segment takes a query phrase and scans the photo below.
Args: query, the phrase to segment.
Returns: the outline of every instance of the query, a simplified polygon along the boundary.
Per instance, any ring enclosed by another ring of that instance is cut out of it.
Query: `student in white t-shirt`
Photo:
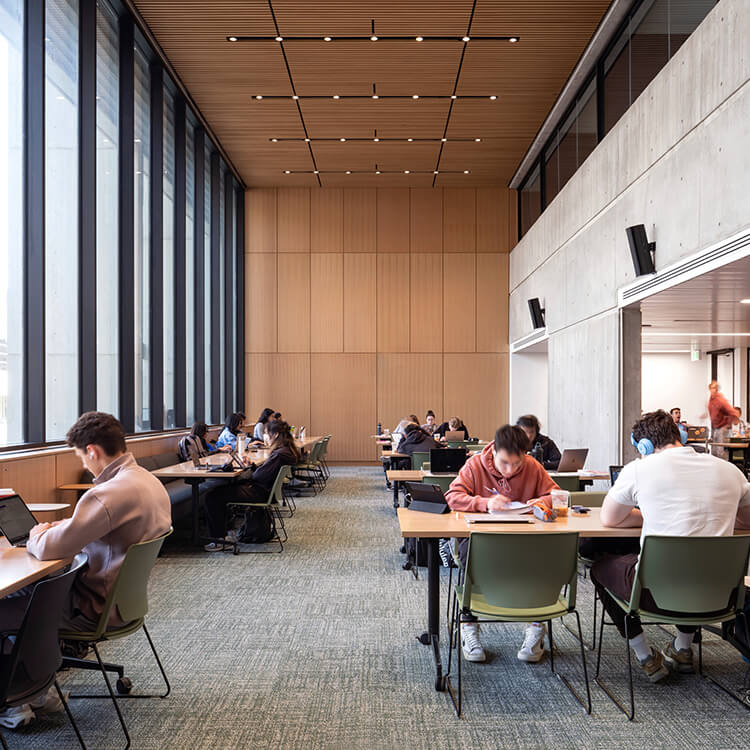
[[[641,540],[650,535],[693,536],[730,536],[736,528],[750,528],[750,484],[740,470],[729,462],[708,454],[696,453],[693,448],[682,444],[678,428],[669,414],[660,410],[646,414],[633,426],[632,437],[644,456],[624,466],[617,480],[605,498],[601,512],[602,525],[613,527],[642,527]],[[691,644],[695,628],[678,626],[678,636],[660,651],[648,645],[638,617],[628,618],[629,642],[647,678],[654,683],[669,675],[668,666],[683,672],[694,672]],[[591,571],[592,580],[607,612],[624,638],[625,614],[607,593],[607,589],[624,600],[630,600],[638,554],[605,557],[596,562]],[[648,610],[659,611],[650,595],[646,591],[641,600]]]

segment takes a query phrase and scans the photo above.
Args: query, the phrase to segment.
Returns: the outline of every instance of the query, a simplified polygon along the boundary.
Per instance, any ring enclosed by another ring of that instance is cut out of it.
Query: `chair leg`
[[[171,693],[171,686],[165,671],[151,637],[144,622],[143,625],[143,629],[153,654],[166,686],[166,692],[159,696],[161,698],[165,698]],[[142,696],[145,697],[152,697],[150,696]]]
[[[628,634],[628,621],[626,617],[625,621],[626,636],[625,639],[625,645],[628,668],[630,700],[630,711],[622,704],[612,691],[602,680],[600,676],[601,653],[606,612],[602,606],[596,668],[595,681],[599,687],[603,690],[616,706],[632,721],[635,713],[631,657]]]
[[[698,670],[699,676],[709,681],[746,708],[750,710],[747,696],[739,696],[730,688],[722,682],[703,672],[702,643],[702,629],[697,630],[698,650]],[[741,621],[746,638],[750,635],[747,618],[744,612],[740,612],[737,616],[738,625]]]
[[[462,651],[460,643],[460,629],[461,623],[457,600],[454,594],[451,622],[451,627],[449,633],[449,656],[445,684],[458,718],[462,718],[462,674],[461,669]],[[454,694],[453,686],[450,678],[452,662],[452,656],[454,648],[456,651],[457,675],[458,687],[458,695]]]
[[[564,675],[554,669],[554,646],[552,626],[552,621],[547,621],[550,646],[550,662],[551,670],[569,690],[579,703],[583,707],[587,714],[591,714],[592,708],[590,689],[587,670],[580,618],[576,609],[570,613],[575,614],[577,622],[578,634],[573,633],[578,638],[583,668],[584,679],[586,690],[587,701],[585,702]]]
[[[56,678],[54,684],[56,690],[59,698],[63,705],[66,713],[75,733],[82,750],[87,750],[86,746],[73,716],[70,710],[68,703],[65,698]],[[3,747],[7,749],[4,740],[3,742]],[[0,739],[2,739],[1,734]]]
[[[597,604],[598,596],[595,589],[594,591],[593,622],[593,628],[591,644],[583,643],[584,648],[589,651],[594,651],[596,647],[596,632],[597,610]],[[561,618],[561,623],[566,630],[577,639],[579,638],[579,633],[574,630],[565,622],[564,618]]]

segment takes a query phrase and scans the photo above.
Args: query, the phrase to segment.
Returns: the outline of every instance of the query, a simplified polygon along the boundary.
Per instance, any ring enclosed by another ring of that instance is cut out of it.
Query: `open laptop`
[[[587,447],[580,449],[569,449],[563,450],[560,462],[556,472],[575,472],[583,469],[589,450]]]
[[[430,449],[430,474],[437,475],[454,475],[458,473],[467,459],[466,450],[462,448],[449,448],[443,449]]]
[[[19,495],[16,494],[0,498],[0,531],[12,546],[19,547],[25,547],[29,537],[30,530],[37,525],[37,521]]]
[[[687,436],[688,441],[702,441],[708,438],[707,430],[707,426],[695,426],[687,425]]]
[[[457,430],[453,431],[449,430],[445,432],[444,438],[447,442],[451,442],[464,441],[465,437],[463,430]]]

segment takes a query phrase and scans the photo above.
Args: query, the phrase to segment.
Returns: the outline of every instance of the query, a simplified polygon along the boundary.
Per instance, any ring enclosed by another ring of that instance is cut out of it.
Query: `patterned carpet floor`
[[[148,625],[173,685],[168,699],[121,701],[136,750],[271,748],[329,749],[544,748],[747,748],[750,713],[696,676],[672,676],[667,684],[652,685],[636,674],[636,722],[629,723],[592,681],[593,715],[588,717],[550,671],[547,659],[537,665],[522,664],[515,656],[522,637],[522,625],[485,626],[482,639],[491,656],[486,663],[465,666],[464,719],[457,720],[447,693],[435,692],[431,652],[414,638],[426,628],[426,570],[417,582],[402,566],[397,521],[379,467],[337,467],[323,495],[298,500],[298,513],[287,523],[290,540],[282,555],[199,553],[177,540],[166,546],[151,579]],[[137,691],[157,691],[160,681],[142,632],[102,647],[104,659],[124,663]],[[70,701],[89,748],[115,748],[124,746],[112,705],[107,701]],[[5,733],[10,749],[73,749],[79,747],[63,715],[49,715],[22,730]],[[729,645],[709,636],[704,649],[706,666],[738,688],[743,684],[747,667]],[[615,689],[625,696],[624,649],[614,629],[605,633],[603,661]],[[581,686],[577,641],[558,626],[556,666]],[[67,672],[60,675],[64,689],[101,689],[104,681],[94,673]],[[591,636],[592,594],[587,580],[580,585],[579,605],[587,638]],[[659,644],[668,636],[652,628],[652,642]],[[442,607],[447,593],[448,570],[443,570]]]

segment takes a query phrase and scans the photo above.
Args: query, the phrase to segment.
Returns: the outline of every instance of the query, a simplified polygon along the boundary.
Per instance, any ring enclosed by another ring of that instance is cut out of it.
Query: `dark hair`
[[[507,424],[499,428],[495,434],[494,443],[495,451],[505,450],[509,455],[523,455],[529,450],[530,444],[528,437],[521,427]]]
[[[299,461],[300,455],[299,450],[296,445],[294,438],[291,433],[290,425],[286,422],[282,420],[277,420],[269,424],[268,431],[272,447],[276,448],[281,447],[286,447],[292,450],[295,457],[295,461]]]
[[[83,450],[89,445],[98,445],[107,456],[114,456],[126,452],[125,433],[122,425],[113,415],[102,412],[90,411],[81,415],[75,423],[71,426],[66,435],[66,441],[69,446]]]
[[[232,434],[236,435],[239,431],[239,427],[243,421],[243,416],[239,413],[232,413],[226,420],[225,426]]]
[[[420,422],[419,421],[418,417],[414,414],[410,414],[409,417],[409,418],[413,423],[417,424]]]
[[[270,408],[264,408],[261,413],[259,417],[258,422],[265,424],[268,422],[270,417],[274,414],[274,410]]]
[[[541,429],[541,425],[538,419],[535,415],[531,414],[527,414],[522,416],[517,419],[516,425],[525,428],[530,429],[534,429],[537,435],[539,434]]]
[[[191,435],[202,438],[206,435],[207,431],[207,426],[205,422],[195,422],[192,427],[191,431]]]
[[[669,414],[662,410],[646,413],[632,426],[632,435],[636,442],[643,438],[650,439],[655,449],[682,442],[679,429]]]
[[[404,434],[407,435],[417,431],[423,432],[418,424],[411,422],[404,427]]]
[[[674,407],[670,409],[670,414],[672,414],[676,411],[681,411],[681,408],[679,407]]]
[[[273,416],[275,420],[279,420],[283,417],[282,416],[281,412],[275,412],[273,415]]]
[[[434,417],[436,416],[433,410],[429,409],[426,414],[426,418],[430,417],[430,416]]]

